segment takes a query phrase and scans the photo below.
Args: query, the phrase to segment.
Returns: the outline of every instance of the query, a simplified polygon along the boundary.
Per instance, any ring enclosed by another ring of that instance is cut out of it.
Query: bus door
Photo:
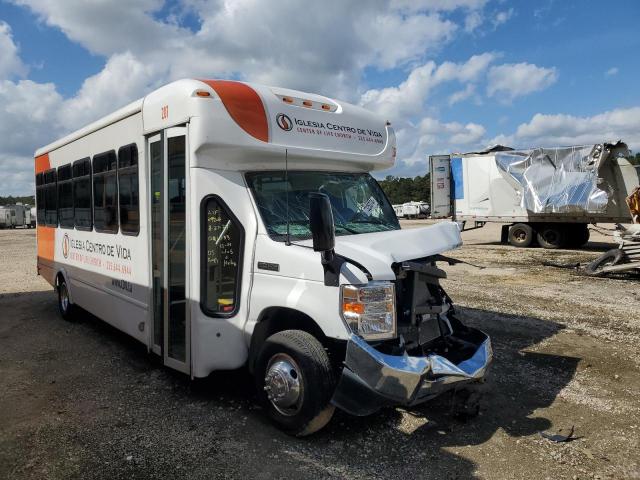
[[[187,154],[187,127],[174,127],[149,137],[147,146],[151,178],[150,193],[151,242],[152,328],[152,350],[162,356],[164,364],[179,371],[190,373],[190,321],[187,300],[189,296],[187,246],[190,235],[187,223],[189,221],[186,207],[188,195]]]

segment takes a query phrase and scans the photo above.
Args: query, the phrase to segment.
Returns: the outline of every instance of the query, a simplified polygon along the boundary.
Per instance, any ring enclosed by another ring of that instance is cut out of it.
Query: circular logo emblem
[[[285,131],[289,131],[293,128],[293,124],[291,120],[287,115],[281,113],[276,116],[276,122],[281,129]]]
[[[65,234],[62,241],[62,252],[65,259],[68,257],[69,251],[69,238],[67,234]]]

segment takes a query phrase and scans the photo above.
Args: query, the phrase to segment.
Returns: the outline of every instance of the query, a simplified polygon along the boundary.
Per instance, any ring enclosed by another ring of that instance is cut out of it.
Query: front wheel
[[[330,402],[336,383],[334,372],[327,353],[320,342],[309,333],[298,330],[286,330],[270,336],[265,342],[259,354],[256,366],[256,382],[259,395],[273,421],[286,432],[298,436],[309,435],[319,430],[329,422],[336,408]]]

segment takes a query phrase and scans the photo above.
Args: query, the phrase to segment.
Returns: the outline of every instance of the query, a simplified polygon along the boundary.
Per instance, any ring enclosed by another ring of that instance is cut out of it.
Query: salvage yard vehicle
[[[599,223],[629,223],[631,219],[625,201],[626,197],[639,185],[639,172],[627,159],[630,153],[625,143],[619,142],[592,145],[519,150],[498,146],[482,152],[430,156],[432,218],[449,217],[463,225],[463,229],[481,227],[490,222],[503,223],[501,241],[517,247],[529,247],[537,244],[545,248],[579,247],[588,242],[590,233],[587,225]]]
[[[457,224],[445,222],[421,229],[402,230],[387,198],[369,171],[391,167],[395,160],[395,134],[389,123],[356,106],[314,94],[231,81],[189,79],[176,81],[92,124],[35,152],[38,272],[56,289],[61,316],[71,320],[81,307],[143,343],[169,367],[193,377],[205,377],[217,370],[250,369],[270,417],[285,431],[298,435],[310,434],[328,423],[336,406],[354,415],[368,415],[387,405],[415,405],[443,392],[482,381],[492,359],[491,341],[485,333],[462,324],[439,281],[446,273],[435,265],[441,253],[462,245]]]

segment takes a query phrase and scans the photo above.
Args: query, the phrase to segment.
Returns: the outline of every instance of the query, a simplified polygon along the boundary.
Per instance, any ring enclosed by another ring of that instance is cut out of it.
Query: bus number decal
[[[169,110],[168,105],[164,105],[166,106],[162,106],[161,111],[161,119],[164,120],[168,119],[169,114]]]

